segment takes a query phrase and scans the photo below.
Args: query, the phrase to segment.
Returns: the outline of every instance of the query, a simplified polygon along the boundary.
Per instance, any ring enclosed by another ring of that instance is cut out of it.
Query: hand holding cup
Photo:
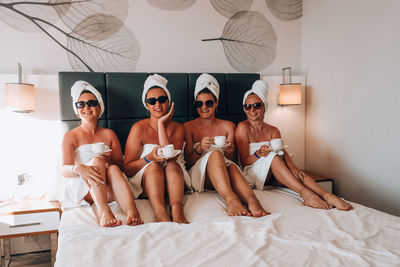
[[[169,144],[163,147],[158,149],[157,151],[157,155],[162,157],[165,158],[169,158],[173,155],[174,151],[174,146],[173,144]]]

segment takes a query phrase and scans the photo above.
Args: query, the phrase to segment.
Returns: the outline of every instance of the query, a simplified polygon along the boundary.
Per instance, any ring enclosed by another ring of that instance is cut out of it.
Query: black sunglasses
[[[166,102],[168,99],[168,97],[166,96],[160,96],[157,98],[153,97],[146,99],[146,103],[150,104],[151,105],[155,105],[157,101],[161,104]]]
[[[84,108],[87,103],[88,107],[94,107],[99,105],[99,104],[98,100],[88,100],[87,102],[81,101],[76,102],[75,105],[78,108]]]
[[[262,103],[260,102],[256,102],[258,103],[248,104],[244,104],[243,107],[245,110],[249,110],[253,107],[256,110],[261,108],[262,107]]]
[[[194,102],[194,106],[197,108],[201,108],[203,105],[203,101],[197,100],[195,101]],[[209,108],[213,107],[214,103],[214,100],[209,100],[205,101],[206,108],[207,107]]]

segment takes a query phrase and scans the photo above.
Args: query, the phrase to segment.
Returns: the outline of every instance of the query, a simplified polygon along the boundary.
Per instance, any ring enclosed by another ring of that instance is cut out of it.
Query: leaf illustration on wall
[[[244,11],[249,10],[253,2],[253,0],[211,0],[211,2],[215,9],[222,15],[228,18],[229,18],[239,11]]]
[[[103,14],[98,14],[89,17],[81,22],[68,37],[67,44],[68,49],[74,53],[68,52],[68,56],[70,63],[75,71],[111,71],[131,71],[135,69],[138,60],[140,56],[140,45],[134,34],[125,26],[120,27],[119,31],[111,35],[114,30],[115,25],[123,25],[122,21],[115,17]],[[105,25],[104,27],[90,26],[94,23],[101,23]],[[103,40],[104,35],[109,37]]]
[[[38,32],[41,30],[28,19],[24,16],[20,14],[23,13],[32,17],[45,17],[48,22],[53,23],[59,20],[59,18],[53,7],[46,5],[49,0],[38,0],[34,1],[30,0],[26,0],[22,1],[18,0],[5,0],[0,2],[0,19],[10,26],[18,30],[25,32]],[[45,28],[48,28],[48,25],[41,25]],[[8,8],[1,8],[6,7]]]
[[[90,16],[98,14],[104,14],[116,17],[123,22],[125,21],[128,13],[129,5],[128,0],[50,0],[49,2],[55,8],[64,24],[71,30],[75,29],[76,26],[83,20]]]
[[[302,7],[303,5],[302,0],[265,0],[267,5],[273,14],[278,18],[285,21],[294,20],[302,16]]]
[[[220,40],[222,42],[226,56],[231,66],[240,72],[257,72],[267,67],[274,61],[276,54],[277,39],[276,34],[271,24],[261,13],[253,11],[240,11],[230,18],[224,28],[221,38],[205,39],[201,41],[207,41]]]
[[[188,8],[194,4],[196,0],[147,0],[152,6],[160,9],[167,10],[184,10]]]

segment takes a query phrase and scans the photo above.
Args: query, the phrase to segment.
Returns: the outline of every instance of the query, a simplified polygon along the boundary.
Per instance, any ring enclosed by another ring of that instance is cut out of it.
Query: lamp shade
[[[291,83],[287,84],[281,84],[280,87],[280,92],[278,95],[278,104],[281,105],[298,105],[302,103],[301,94],[302,96],[302,91],[301,84],[299,83]]]
[[[5,106],[6,108],[16,112],[30,112],[34,110],[34,85],[25,83],[5,83]]]

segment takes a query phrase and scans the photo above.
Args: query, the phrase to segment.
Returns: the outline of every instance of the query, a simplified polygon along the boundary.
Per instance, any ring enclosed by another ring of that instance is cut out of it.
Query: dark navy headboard
[[[148,76],[154,73],[123,73],[75,72],[59,72],[59,78],[61,117],[66,131],[79,125],[79,120],[72,108],[72,99],[70,95],[70,87],[78,80],[83,80],[88,82],[94,86],[102,95],[105,106],[105,111],[99,121],[99,125],[114,130],[119,138],[123,152],[125,146],[126,140],[133,123],[146,117],[146,112],[141,99],[144,82]],[[219,106],[217,107],[216,116],[222,119],[226,119],[232,121],[236,124],[246,118],[242,108],[242,99],[245,92],[250,89],[254,81],[260,79],[260,75],[255,73],[249,74],[227,73],[209,73],[217,79],[220,85],[220,89]],[[167,86],[171,94],[172,99],[175,103],[174,120],[182,123],[197,117],[193,97],[196,79],[202,73],[158,73],[168,80]]]

